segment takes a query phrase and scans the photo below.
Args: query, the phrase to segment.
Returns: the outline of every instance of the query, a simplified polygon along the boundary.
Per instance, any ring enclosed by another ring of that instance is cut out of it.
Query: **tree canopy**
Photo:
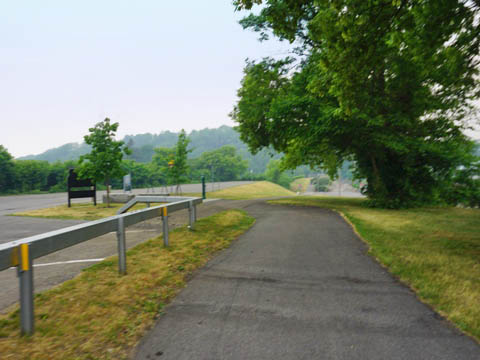
[[[465,118],[473,110],[469,102],[479,95],[478,79],[479,27],[480,6],[478,2],[455,0],[316,0],[236,0],[236,10],[250,10],[254,4],[264,4],[259,11],[240,20],[243,27],[259,32],[262,41],[272,35],[297,45],[290,57],[247,62],[241,87],[238,92],[239,100],[232,113],[243,139],[253,152],[269,146],[285,154],[284,165],[292,167],[302,164],[319,165],[334,175],[345,159],[354,161],[357,177],[366,179],[368,184],[364,190],[373,205],[393,207],[408,206],[431,202],[441,198],[444,188],[450,184],[456,168],[465,163],[473,144],[461,132],[466,127]]]
[[[80,168],[78,173],[81,178],[89,178],[96,182],[104,181],[107,188],[107,204],[109,207],[109,186],[112,178],[120,177],[126,174],[126,170],[122,165],[123,154],[129,154],[128,148],[124,146],[124,141],[115,141],[115,134],[119,125],[118,123],[110,123],[110,119],[106,118],[105,120],[96,124],[95,127],[89,129],[90,135],[84,136],[85,143],[92,146],[91,153],[81,156],[79,160]]]
[[[176,144],[174,156],[169,165],[169,169],[171,177],[173,184],[177,184],[176,192],[178,193],[180,189],[180,184],[185,183],[188,179],[187,173],[189,168],[187,162],[187,158],[188,154],[192,150],[188,149],[188,145],[190,141],[187,136],[185,130],[182,129],[178,137],[177,144]]]
[[[229,181],[238,179],[244,174],[248,167],[248,161],[243,159],[240,155],[238,155],[234,146],[227,145],[215,150],[202,153],[197,159],[192,159],[191,163],[191,167],[199,173],[198,179],[202,174],[211,181]],[[212,175],[214,179],[210,179]]]

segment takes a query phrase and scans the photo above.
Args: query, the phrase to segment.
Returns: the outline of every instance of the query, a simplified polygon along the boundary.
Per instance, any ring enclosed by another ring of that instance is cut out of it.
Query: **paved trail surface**
[[[138,346],[135,359],[242,359],[363,359],[367,360],[404,359],[409,360],[480,359],[480,346],[456,330],[429,308],[418,301],[410,290],[396,281],[366,253],[366,248],[339,215],[322,209],[277,206],[254,202],[244,204],[244,208],[257,219],[257,223],[235,243],[196,273],[188,285],[166,309],[156,325]]]

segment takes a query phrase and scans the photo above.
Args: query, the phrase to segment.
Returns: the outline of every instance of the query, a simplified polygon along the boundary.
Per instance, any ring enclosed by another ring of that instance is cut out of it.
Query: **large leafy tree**
[[[242,26],[259,32],[262,40],[272,35],[297,45],[290,57],[283,59],[269,59],[247,63],[238,102],[232,114],[242,138],[254,152],[268,146],[286,154],[283,164],[292,167],[302,164],[319,165],[334,175],[344,159],[355,160],[357,177],[367,178],[368,185],[364,190],[374,205],[395,207],[416,205],[439,199],[445,186],[449,185],[456,168],[464,162],[471,144],[462,132],[466,125],[464,120],[471,110],[469,101],[478,96],[478,57],[480,37],[479,25],[480,5],[478,1],[452,0],[235,0],[236,10],[250,10],[254,4],[264,4],[257,14],[251,14],[241,21]]]
[[[80,156],[79,160],[80,168],[78,173],[81,178],[85,178],[92,179],[96,182],[103,181],[107,187],[107,206],[110,207],[110,184],[112,179],[125,175],[127,171],[122,165],[123,154],[130,154],[128,147],[124,146],[124,141],[115,141],[115,134],[119,125],[118,123],[111,123],[108,117],[105,120],[96,124],[95,127],[89,129],[90,134],[83,137],[86,144],[91,145],[92,149],[90,153],[85,155]]]

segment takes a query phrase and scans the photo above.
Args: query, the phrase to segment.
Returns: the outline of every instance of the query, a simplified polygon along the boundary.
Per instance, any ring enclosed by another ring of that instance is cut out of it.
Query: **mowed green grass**
[[[370,246],[370,252],[395,275],[415,290],[421,300],[433,306],[436,310],[478,341],[480,341],[480,209],[449,208],[423,208],[404,210],[373,209],[362,206],[363,199],[303,197],[270,201],[276,204],[305,205],[332,209],[341,212],[352,224],[361,237]]]
[[[52,359],[127,359],[131,355],[133,348],[162,312],[162,308],[183,288],[192,271],[204,265],[216,252],[229,246],[231,242],[253,225],[255,220],[239,210],[229,210],[198,221],[193,232],[184,227],[173,230],[170,234],[169,240],[170,246],[165,249],[161,236],[138,245],[127,252],[127,275],[123,276],[118,275],[117,258],[112,257],[86,269],[77,277],[55,288],[35,296],[35,333],[29,337],[21,337],[19,327],[19,313],[17,309],[5,315],[0,315],[0,359]]]
[[[215,198],[236,200],[268,198],[275,197],[294,196],[295,193],[279,185],[266,181],[260,181],[254,183],[232,187],[225,189],[208,193],[207,194],[207,198]]]

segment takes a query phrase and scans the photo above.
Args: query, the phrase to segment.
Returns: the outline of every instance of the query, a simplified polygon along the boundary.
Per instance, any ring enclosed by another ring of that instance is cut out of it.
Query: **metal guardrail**
[[[148,207],[150,207],[150,203],[164,203],[177,202],[181,201],[185,199],[185,197],[177,197],[161,195],[137,195],[129,201],[117,211],[117,214],[123,214],[136,204],[139,203],[147,203]]]
[[[119,274],[126,275],[126,255],[125,228],[143,221],[162,216],[164,245],[168,247],[168,214],[177,211],[185,209],[189,209],[189,226],[193,230],[196,219],[196,205],[202,203],[202,198],[151,196],[147,197],[136,202],[159,203],[168,203],[160,205],[113,216],[107,218],[73,226],[25,238],[0,245],[0,271],[13,267],[17,267],[17,274],[19,278],[20,292],[20,321],[22,334],[32,334],[34,330],[33,275],[33,260],[52,253],[111,232],[116,231],[117,235]]]

